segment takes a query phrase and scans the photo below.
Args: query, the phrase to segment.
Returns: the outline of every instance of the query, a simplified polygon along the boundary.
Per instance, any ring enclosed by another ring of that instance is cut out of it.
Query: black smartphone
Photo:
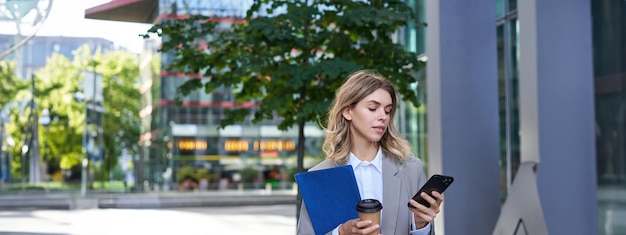
[[[430,208],[430,204],[424,199],[420,196],[421,192],[425,192],[432,197],[432,191],[436,191],[442,194],[454,180],[454,178],[450,176],[441,175],[435,174],[430,177],[429,179],[422,187],[413,197],[414,200],[423,205]],[[408,206],[413,207],[409,202]]]

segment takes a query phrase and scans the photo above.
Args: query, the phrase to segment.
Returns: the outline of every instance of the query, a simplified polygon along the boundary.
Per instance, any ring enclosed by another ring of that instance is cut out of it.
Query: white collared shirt
[[[380,147],[375,157],[372,161],[362,161],[357,158],[353,153],[350,153],[349,158],[347,163],[353,167],[354,172],[357,183],[359,190],[360,195],[362,199],[375,199],[383,203],[383,193],[382,156],[382,152]]]
[[[347,163],[353,167],[354,172],[360,195],[362,199],[375,199],[383,203],[383,188],[382,161],[383,157],[382,150],[379,146],[378,152],[372,161],[362,161],[352,153],[350,153]],[[412,215],[410,219],[411,221],[412,231],[410,231],[410,235],[427,235],[430,230],[430,223],[422,229],[416,229],[415,222]],[[338,230],[339,226],[332,231],[332,235],[338,235]],[[383,205],[383,210],[385,209]]]

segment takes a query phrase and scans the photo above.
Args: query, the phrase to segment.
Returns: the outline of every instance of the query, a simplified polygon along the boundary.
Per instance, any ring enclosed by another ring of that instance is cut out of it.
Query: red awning
[[[85,10],[85,18],[89,19],[93,19],[128,22],[143,23],[153,23],[157,15],[158,7],[158,0],[113,0],[110,2],[96,6]]]

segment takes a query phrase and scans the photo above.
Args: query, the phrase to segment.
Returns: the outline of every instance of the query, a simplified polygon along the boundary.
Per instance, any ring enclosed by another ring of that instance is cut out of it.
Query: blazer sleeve
[[[297,235],[315,235],[314,229],[311,222],[305,205],[303,201],[300,208],[300,212],[297,225]],[[328,235],[332,235],[332,230],[325,234]]]
[[[302,202],[300,208],[298,220],[297,225],[297,234],[300,235],[314,235],[314,230],[304,202]]]
[[[416,172],[417,174],[416,178],[418,183],[413,185],[418,185],[418,187],[414,188],[411,189],[412,193],[410,194],[413,195],[426,183],[427,179],[427,178],[424,171],[423,170],[423,165],[420,159],[416,157],[413,157],[411,162],[413,163],[411,167],[408,168],[410,168],[412,172]],[[435,235],[435,223],[433,220],[431,223],[429,235]]]
[[[312,224],[307,210],[304,202],[300,197],[301,203],[299,215],[297,222],[297,235],[315,235],[314,229]],[[310,171],[325,169],[337,166],[328,160],[325,160],[308,170]],[[325,235],[332,235],[332,231],[330,231]]]

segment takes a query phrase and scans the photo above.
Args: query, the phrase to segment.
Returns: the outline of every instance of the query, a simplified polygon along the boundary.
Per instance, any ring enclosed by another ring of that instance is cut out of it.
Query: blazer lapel
[[[383,201],[382,220],[381,224],[382,234],[396,234],[396,222],[398,218],[398,209],[400,200],[401,184],[401,179],[397,175],[399,168],[398,164],[392,159],[384,155],[382,163],[383,175]]]

